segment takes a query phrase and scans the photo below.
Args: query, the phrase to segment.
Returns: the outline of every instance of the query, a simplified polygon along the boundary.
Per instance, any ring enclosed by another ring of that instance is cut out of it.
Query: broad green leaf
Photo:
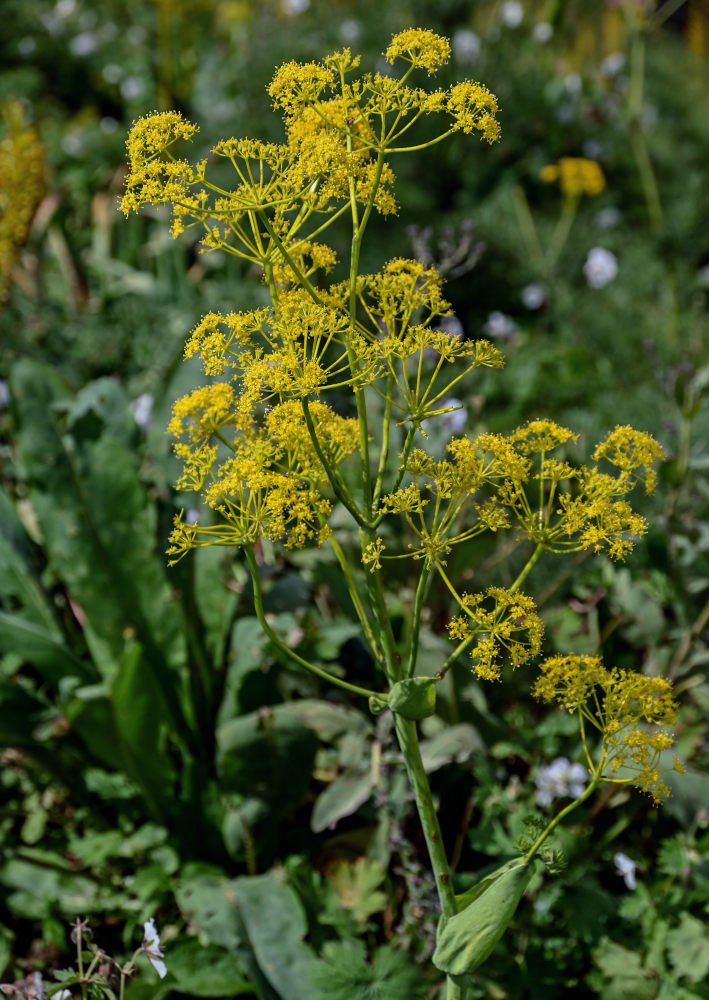
[[[22,618],[33,623],[59,641],[60,634],[54,614],[42,590],[40,583],[31,566],[32,550],[23,525],[9,496],[0,487],[0,602],[6,602],[14,610],[19,608]]]
[[[118,673],[112,685],[111,700],[116,731],[123,761],[123,771],[141,787],[153,819],[161,820],[171,813],[174,801],[175,772],[166,750],[166,737],[170,718],[162,699],[160,689],[140,646],[136,644],[129,648],[121,661]]]
[[[454,761],[460,763],[465,762],[473,753],[485,749],[479,734],[473,726],[468,723],[460,723],[456,725],[449,726],[429,739],[421,741],[421,754],[426,772],[431,773]]]
[[[165,575],[163,558],[155,552],[155,512],[138,477],[135,458],[126,438],[125,427],[114,414],[122,405],[126,421],[129,417],[129,405],[119,386],[107,387],[103,382],[92,398],[89,386],[74,404],[67,388],[51,370],[35,361],[19,360],[10,371],[18,418],[17,445],[30,485],[30,496],[41,530],[49,563],[85,617],[84,634],[97,664],[109,680],[125,648],[126,635],[134,635],[142,645],[171,713],[173,731],[186,730],[185,645],[176,608]],[[109,400],[104,407],[98,402],[105,396]]]
[[[607,938],[603,938],[593,955],[599,968],[609,982],[605,984],[600,994],[603,1000],[641,1000],[652,1000],[657,994],[657,975],[654,971],[643,968],[640,955],[623,947]]]
[[[705,923],[684,912],[681,918],[680,926],[669,931],[667,935],[667,949],[670,962],[676,975],[680,978],[686,978],[690,983],[697,984],[705,980],[709,973],[709,934]]]
[[[391,710],[412,721],[418,721],[434,714],[435,708],[436,694],[435,690],[436,680],[430,677],[417,677],[403,680],[393,685],[388,697],[388,704]]]
[[[188,863],[175,887],[175,899],[183,916],[193,930],[208,943],[218,945],[235,952],[246,940],[246,931],[237,905],[236,880],[227,878],[220,870],[204,865]]]
[[[472,898],[458,914],[441,925],[433,958],[434,964],[442,971],[454,976],[461,976],[473,971],[487,959],[512,919],[520,900],[534,873],[534,863],[525,864],[524,860],[519,858],[505,864],[468,892]]]
[[[288,805],[299,800],[308,788],[317,742],[314,734],[305,724],[291,702],[266,708],[228,721],[216,730],[218,772],[225,788],[243,795],[258,795],[270,801]]]
[[[18,616],[0,611],[0,652],[12,652],[20,654],[25,662],[36,669],[46,679],[56,683],[64,676],[77,676],[84,680],[95,679],[95,674],[43,626]]]
[[[237,878],[236,885],[238,905],[259,967],[282,1000],[312,1000],[311,977],[320,964],[314,952],[303,940],[307,932],[307,923],[303,909],[294,891],[287,883],[283,870],[273,870],[263,875],[250,878]]]
[[[370,767],[360,773],[344,773],[331,782],[318,798],[313,809],[311,820],[311,829],[318,833],[336,824],[339,819],[353,814],[371,795],[373,783]]]
[[[197,997],[234,997],[247,993],[252,993],[253,984],[246,976],[242,966],[237,957],[224,948],[214,945],[202,946],[196,939],[183,939],[166,949],[165,960],[169,973],[175,981],[171,987],[175,991]]]

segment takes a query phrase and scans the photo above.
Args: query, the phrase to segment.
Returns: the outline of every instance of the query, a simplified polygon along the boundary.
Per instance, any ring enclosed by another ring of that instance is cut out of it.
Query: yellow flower
[[[540,177],[543,182],[550,183],[557,181],[563,194],[568,197],[577,198],[584,194],[595,196],[601,194],[606,185],[604,174],[600,166],[596,161],[579,157],[563,157],[555,164],[546,165],[540,172]]]
[[[9,296],[10,275],[20,250],[27,238],[36,207],[44,192],[44,152],[36,128],[25,125],[23,108],[19,101],[8,101],[0,106],[0,119],[5,127],[5,134],[0,143],[0,304]]]
[[[415,67],[426,69],[429,75],[435,73],[438,68],[446,63],[450,55],[450,45],[447,39],[434,33],[429,30],[417,28],[411,28],[396,34],[384,54],[388,62],[392,63],[396,58],[400,58]]]
[[[490,143],[499,140],[501,132],[500,126],[495,116],[498,110],[497,98],[483,85],[469,80],[451,86],[447,100],[447,109],[454,119],[452,129],[470,133],[474,130],[480,131],[485,139]]]
[[[630,670],[605,668],[598,657],[569,655],[551,657],[541,664],[541,674],[532,693],[543,702],[553,702],[570,712],[578,712],[582,725],[585,719],[599,732],[601,740],[597,769],[597,773],[609,780],[635,784],[658,802],[670,794],[659,768],[661,754],[674,745],[674,737],[666,730],[652,731],[649,726],[674,726],[678,707],[672,696],[670,682],[663,678],[646,676]],[[675,758],[674,769],[683,772],[681,762]],[[629,771],[630,777],[621,777]]]
[[[477,641],[470,654],[473,662],[473,669],[482,679],[495,680],[500,678],[503,659],[508,659],[515,668],[526,663],[540,652],[543,635],[543,624],[536,612],[535,604],[530,597],[497,587],[490,587],[485,594],[464,594],[462,600],[463,614],[453,618],[448,627],[451,638],[460,640],[475,637]],[[492,608],[488,609],[484,605],[485,600],[492,602]]]

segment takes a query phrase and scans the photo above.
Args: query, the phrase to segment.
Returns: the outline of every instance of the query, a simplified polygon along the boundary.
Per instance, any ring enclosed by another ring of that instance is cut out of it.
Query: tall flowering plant
[[[252,576],[255,611],[264,630],[285,659],[368,701],[373,713],[390,710],[425,836],[442,912],[434,963],[448,978],[448,1000],[464,997],[471,973],[487,958],[508,924],[536,868],[542,846],[558,822],[605,781],[635,784],[659,801],[667,792],[658,760],[671,743],[676,710],[668,681],[606,667],[594,657],[558,656],[544,661],[533,694],[576,715],[589,782],[581,794],[505,864],[457,897],[419,745],[417,722],[434,712],[437,685],[456,661],[467,654],[471,669],[486,682],[535,659],[542,650],[543,627],[533,599],[520,589],[543,553],[608,552],[613,559],[623,559],[647,530],[627,498],[639,487],[652,492],[662,451],[652,436],[628,427],[616,427],[593,450],[588,464],[574,464],[563,451],[578,435],[550,420],[533,420],[505,435],[489,433],[451,438],[444,456],[428,454],[425,425],[450,413],[450,394],[481,367],[502,368],[503,356],[490,341],[450,336],[436,322],[450,313],[439,274],[416,259],[391,259],[375,274],[360,273],[360,253],[372,214],[396,214],[394,164],[399,156],[435,145],[460,131],[493,143],[500,138],[497,98],[482,84],[466,80],[438,90],[415,85],[416,74],[432,78],[449,57],[449,41],[427,30],[411,29],[394,36],[384,55],[400,74],[358,73],[360,59],[347,48],[313,64],[288,63],[277,70],[268,91],[286,126],[280,145],[245,138],[220,140],[211,152],[221,166],[217,184],[211,159],[192,163],[176,152],[197,130],[176,112],[153,114],[136,122],[128,141],[130,167],[122,208],[127,213],[147,203],[172,205],[174,234],[200,226],[204,250],[216,248],[260,267],[271,300],[268,308],[205,315],[189,336],[184,355],[200,358],[209,381],[176,402],[170,427],[183,468],[177,487],[202,493],[208,516],[203,523],[176,518],[168,551],[173,563],[198,546],[226,545],[241,549]],[[338,563],[379,678],[372,690],[329,673],[284,644],[264,613],[260,559],[262,540],[290,549],[328,545]],[[528,543],[527,558],[512,586],[466,593],[446,567],[453,549],[486,532],[511,532]],[[435,578],[449,592],[454,609],[447,628],[454,647],[433,678],[417,673],[419,636],[427,593]],[[387,608],[387,577],[393,560],[407,560],[418,579],[407,633],[395,636]],[[351,231],[347,279],[328,282],[337,254],[325,240],[330,228],[347,224]],[[332,526],[334,507],[342,508],[360,540],[354,561]],[[415,125],[423,118],[439,121],[435,136],[416,142]]]

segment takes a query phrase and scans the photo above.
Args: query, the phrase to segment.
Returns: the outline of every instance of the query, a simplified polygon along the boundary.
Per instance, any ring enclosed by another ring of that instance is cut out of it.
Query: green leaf
[[[137,643],[128,649],[121,661],[118,673],[112,686],[111,695],[115,726],[123,761],[123,769],[141,788],[154,819],[161,820],[172,812],[176,775],[166,751],[166,737],[170,719],[163,702],[158,684],[143,656],[142,648]]]
[[[22,656],[23,661],[34,667],[47,680],[56,683],[64,676],[77,676],[86,681],[95,679],[96,675],[54,636],[42,626],[17,615],[13,615],[0,611],[0,652],[16,652]]]
[[[437,682],[433,677],[417,677],[403,680],[393,685],[388,697],[388,704],[392,711],[411,721],[418,721],[434,714],[436,697],[435,686]]]
[[[526,864],[520,857],[506,863],[463,896],[464,909],[444,923],[439,933],[433,961],[438,968],[450,975],[461,976],[473,971],[487,959],[512,919],[520,900],[534,873],[534,862]]]
[[[32,549],[23,525],[9,496],[0,487],[0,599],[14,609],[20,609],[22,618],[33,623],[58,640],[60,633],[52,610],[31,565]]]
[[[307,932],[307,923],[303,909],[293,889],[287,883],[283,870],[273,870],[263,875],[236,879],[236,886],[238,905],[259,967],[282,1000],[312,1000],[311,978],[320,963],[312,949],[303,940]]]
[[[220,870],[201,864],[187,864],[174,890],[176,902],[182,914],[196,933],[209,944],[220,945],[230,951],[236,951],[245,941],[246,933],[241,915],[237,905],[236,880],[227,878]]]
[[[316,801],[311,818],[311,829],[318,833],[336,824],[339,819],[353,814],[370,796],[374,784],[370,767],[364,772],[342,774],[329,784]]]
[[[214,945],[203,946],[195,939],[180,940],[166,950],[165,961],[169,972],[175,981],[172,987],[176,991],[198,997],[232,997],[253,991],[253,983],[246,977],[242,966],[238,958],[224,948]]]
[[[190,711],[186,694],[186,658],[184,638],[173,597],[166,581],[163,557],[155,553],[155,507],[148,500],[127,435],[131,417],[127,398],[113,380],[101,380],[98,388],[86,387],[74,405],[66,385],[47,367],[24,358],[13,365],[11,375],[13,398],[16,402],[18,452],[26,470],[32,505],[39,523],[49,563],[85,616],[83,632],[94,659],[106,679],[111,680],[125,647],[125,636],[132,633],[142,645],[171,714],[173,731],[187,733],[185,713]]]
[[[667,935],[667,949],[670,962],[676,975],[681,978],[685,978],[694,984],[701,983],[709,973],[709,934],[704,923],[685,912],[681,918],[680,926],[669,931]]]
[[[361,857],[352,864],[342,859],[334,864],[328,874],[330,880],[339,898],[341,906],[350,911],[357,922],[364,930],[371,916],[384,910],[389,898],[380,888],[386,877],[386,867],[379,861]]]
[[[609,982],[603,988],[600,996],[605,1000],[627,1000],[631,997],[635,1000],[651,1000],[657,995],[657,977],[655,971],[643,969],[640,955],[625,948],[605,937],[593,954],[596,963]]]
[[[315,990],[312,1000],[405,1000],[417,1000],[430,995],[420,972],[407,953],[385,946],[377,949],[372,963],[368,963],[364,942],[348,939],[326,943],[323,950],[324,961],[312,975],[312,985]]]

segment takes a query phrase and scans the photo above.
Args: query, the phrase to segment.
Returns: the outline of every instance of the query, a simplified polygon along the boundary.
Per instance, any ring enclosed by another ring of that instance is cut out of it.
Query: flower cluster
[[[597,763],[588,760],[593,773],[611,781],[635,784],[659,803],[670,792],[662,779],[661,754],[673,746],[675,738],[665,729],[654,729],[650,727],[670,727],[675,724],[678,707],[672,696],[670,682],[663,678],[652,677],[619,668],[607,669],[598,657],[567,655],[549,658],[541,664],[541,674],[533,690],[534,696],[547,703],[554,703],[571,713],[578,713],[586,747],[585,724],[590,724],[600,734],[600,749]],[[684,768],[676,757],[674,767],[681,772]]]
[[[358,225],[374,210],[388,216],[397,210],[393,192],[394,174],[386,158],[410,147],[400,141],[423,115],[442,114],[447,119],[439,135],[423,144],[433,143],[456,131],[478,132],[489,142],[499,139],[496,98],[482,85],[472,81],[459,82],[447,90],[430,91],[410,86],[405,81],[414,70],[425,70],[429,76],[445,63],[451,50],[447,39],[422,29],[408,29],[393,37],[386,58],[410,64],[402,79],[371,72],[350,80],[360,61],[348,48],[312,63],[287,62],[277,70],[268,88],[275,107],[283,113],[286,134],[284,143],[264,143],[250,139],[225,139],[213,146],[212,155],[232,163],[235,185],[229,189],[208,179],[206,160],[192,164],[173,155],[175,144],[192,138],[198,129],[175,112],[154,113],[136,122],[127,141],[130,166],[122,208],[126,214],[148,203],[173,205],[173,236],[195,223],[203,229],[203,249],[219,248],[260,265],[268,275],[279,264],[278,280],[295,281],[304,271],[298,259],[306,246],[312,254],[312,236],[330,226],[349,202]],[[325,251],[327,266],[332,265],[332,252]]]
[[[540,652],[543,635],[543,624],[530,597],[497,587],[490,587],[485,594],[463,594],[461,605],[464,613],[452,619],[448,627],[451,638],[461,641],[470,640],[476,642],[470,653],[473,663],[473,668],[479,677],[489,680],[500,679],[502,660],[508,658],[514,668],[526,663]]]
[[[563,157],[555,164],[550,164],[543,167],[540,173],[541,180],[547,183],[558,182],[563,195],[572,199],[576,199],[583,195],[596,196],[602,193],[606,185],[605,178],[600,164],[596,161],[580,157]]]
[[[25,126],[22,105],[17,101],[7,101],[0,109],[0,120],[5,128],[5,134],[0,143],[0,303],[7,299],[9,293],[10,275],[20,249],[26,240],[35,209],[44,191],[44,151],[35,128]]]
[[[624,498],[640,482],[649,493],[657,483],[653,464],[663,458],[661,446],[649,435],[626,426],[616,428],[594,449],[593,458],[608,463],[615,475],[596,466],[576,465],[547,455],[555,448],[578,440],[574,432],[549,420],[533,420],[508,435],[481,434],[474,438],[456,437],[448,444],[449,460],[436,461],[420,449],[412,449],[404,466],[413,481],[383,498],[385,510],[403,514],[418,540],[412,545],[416,554],[441,562],[454,544],[466,541],[485,529],[495,531],[515,524],[520,534],[552,553],[607,550],[613,559],[624,558],[646,531],[646,522]],[[427,503],[431,493],[436,502]]]

